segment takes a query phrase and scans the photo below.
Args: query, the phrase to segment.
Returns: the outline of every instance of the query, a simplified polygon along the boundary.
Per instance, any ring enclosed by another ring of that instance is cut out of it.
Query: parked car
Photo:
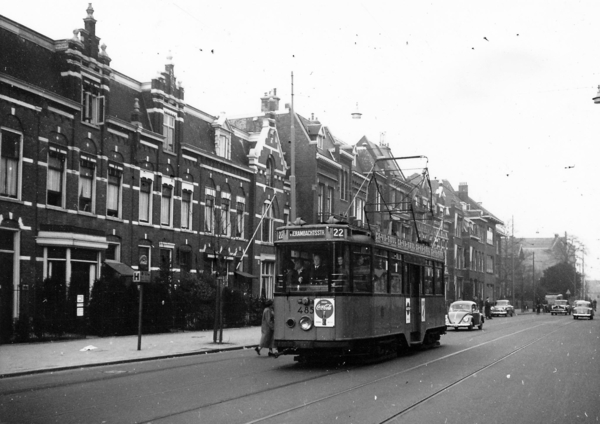
[[[446,316],[446,326],[451,327],[457,330],[460,328],[466,328],[471,330],[476,326],[482,331],[484,320],[484,316],[479,309],[476,303],[472,301],[456,301],[449,306],[449,310]]]
[[[594,316],[594,311],[591,302],[583,300],[578,300],[574,302],[573,313],[573,318],[575,319],[584,318],[588,318],[592,320]]]
[[[492,317],[497,316],[514,316],[514,307],[510,304],[509,300],[498,300],[495,305],[491,307],[491,313]]]
[[[551,308],[550,313],[551,311],[551,315],[556,315],[561,314],[566,315],[570,314],[571,310],[567,300],[557,299],[554,304]]]

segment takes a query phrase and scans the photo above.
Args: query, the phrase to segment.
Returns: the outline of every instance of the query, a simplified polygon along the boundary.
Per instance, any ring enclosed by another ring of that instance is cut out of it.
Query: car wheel
[[[482,330],[483,326],[483,324],[481,324],[478,326],[479,330]]]
[[[474,327],[473,323],[471,322],[468,328],[469,331],[472,331]]]
[[[578,318],[576,316],[572,316],[574,317],[572,318],[576,320]]]

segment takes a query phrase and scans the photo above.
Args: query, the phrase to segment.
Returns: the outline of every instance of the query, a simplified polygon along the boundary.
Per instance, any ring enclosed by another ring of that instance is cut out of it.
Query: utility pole
[[[290,187],[291,206],[290,215],[292,224],[296,219],[296,187],[295,164],[295,127],[294,120],[295,122],[294,103],[294,88],[293,71],[291,74],[291,100],[290,115],[291,125],[290,129],[291,133],[290,135],[291,151],[291,164]]]
[[[535,252],[533,252],[533,257],[532,274],[533,292],[533,299],[534,305],[537,305],[536,301],[535,284]]]

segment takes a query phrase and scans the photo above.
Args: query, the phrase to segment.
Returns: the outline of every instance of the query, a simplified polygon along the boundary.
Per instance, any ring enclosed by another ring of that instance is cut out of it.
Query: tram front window
[[[278,249],[278,262],[279,266],[278,273],[277,291],[293,292],[298,291],[341,291],[347,286],[348,266],[347,254],[338,243],[320,245],[303,245],[283,246]]]

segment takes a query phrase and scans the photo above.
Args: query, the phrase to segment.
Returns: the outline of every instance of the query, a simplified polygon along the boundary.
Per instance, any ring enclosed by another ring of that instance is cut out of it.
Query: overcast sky
[[[260,96],[276,87],[282,106],[290,101],[292,70],[294,74],[294,109],[307,118],[312,112],[343,141],[353,144],[363,135],[379,142],[382,132],[396,156],[425,155],[431,177],[450,180],[456,190],[460,181],[469,183],[469,195],[510,226],[513,219],[515,237],[574,236],[586,246],[585,265],[587,279],[600,279],[600,205],[597,182],[600,132],[600,106],[593,103],[600,80],[600,1],[451,1],[407,2],[350,1],[328,2],[155,0],[133,1],[100,0],[92,2],[100,43],[105,43],[114,69],[144,83],[163,70],[170,50],[177,78],[183,82],[188,103],[208,113],[234,115],[260,112]],[[82,28],[88,1],[36,0],[2,4],[1,14],[53,39],[70,38],[74,28]],[[363,114],[361,120],[350,119],[357,109]]]

